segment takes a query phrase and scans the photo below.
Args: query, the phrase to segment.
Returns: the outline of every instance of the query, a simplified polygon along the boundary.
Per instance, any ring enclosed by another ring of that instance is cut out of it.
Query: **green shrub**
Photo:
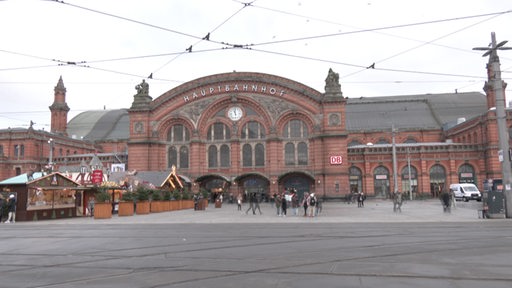
[[[135,198],[135,196],[133,192],[127,191],[123,193],[122,196],[121,200],[125,202],[132,202]]]
[[[109,202],[111,201],[111,197],[110,193],[108,193],[107,189],[103,188],[97,188],[95,194],[95,198],[97,203],[102,203]]]
[[[151,197],[153,201],[160,201],[162,198],[161,191],[159,190],[151,190]]]
[[[149,199],[150,193],[149,189],[144,188],[146,187],[139,186],[136,191],[136,199],[139,201],[148,201]]]
[[[171,197],[171,192],[167,190],[165,192],[164,190],[163,196],[163,200],[167,201],[171,200],[172,196]]]
[[[182,198],[181,191],[180,191],[176,189],[177,190],[174,190],[172,194],[174,199],[177,200],[181,200]]]

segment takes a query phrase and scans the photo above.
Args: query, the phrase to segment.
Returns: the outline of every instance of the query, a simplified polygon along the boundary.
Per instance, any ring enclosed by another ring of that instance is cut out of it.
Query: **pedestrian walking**
[[[281,198],[281,206],[282,216],[285,217],[286,217],[287,211],[287,202],[286,195],[282,195],[285,196]]]
[[[95,202],[93,197],[89,197],[88,207],[89,211],[89,216],[92,217],[94,216],[94,208]]]
[[[309,217],[314,217],[315,215],[315,211],[316,207],[315,207],[317,203],[317,199],[313,192],[311,193],[308,198],[308,203]]]
[[[300,205],[299,203],[299,199],[297,194],[295,190],[292,194],[291,203],[293,214],[294,216],[298,215],[298,210]]]
[[[251,209],[254,215],[255,214],[254,199],[255,201],[253,193],[249,193],[249,207],[246,211],[245,214],[249,214],[248,213]]]
[[[401,207],[403,203],[403,198],[402,193],[398,192],[396,193],[394,193],[393,202],[393,211],[396,213],[401,213]]]
[[[4,223],[2,222],[3,214],[4,210],[3,209],[5,203],[3,195],[0,194],[0,223]]]
[[[260,215],[262,215],[262,211],[261,211],[259,203],[260,201],[258,195],[256,193],[252,193],[254,194],[253,199],[254,197],[254,211],[258,210]]]
[[[451,198],[450,194],[445,191],[440,194],[441,201],[443,206],[443,211],[446,213],[451,213],[451,203],[450,203]]]
[[[274,196],[274,201],[276,206],[277,216],[281,216],[281,212],[282,198],[280,194],[278,194]]]
[[[7,204],[8,217],[5,223],[15,223],[16,213],[16,199],[14,195],[15,194],[10,194]]]
[[[242,209],[242,195],[239,193],[237,197],[237,201],[238,211],[241,211]]]
[[[308,192],[304,192],[302,203],[302,205],[301,205],[304,209],[304,217],[306,217],[307,216],[308,204],[309,195]]]

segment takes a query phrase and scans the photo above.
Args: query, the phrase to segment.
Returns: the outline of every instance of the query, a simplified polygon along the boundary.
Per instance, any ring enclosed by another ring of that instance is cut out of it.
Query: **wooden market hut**
[[[181,180],[180,180],[178,175],[176,173],[176,169],[174,165],[173,165],[170,173],[169,174],[160,186],[162,188],[168,189],[171,191],[178,189],[182,189],[184,187]]]
[[[48,174],[40,172],[29,174],[25,173],[5,180],[0,182],[0,192],[5,195],[14,194],[17,200],[16,221],[34,221],[44,219],[50,219],[67,218],[79,216],[83,215],[83,191],[88,188],[83,187],[77,182],[58,172]]]

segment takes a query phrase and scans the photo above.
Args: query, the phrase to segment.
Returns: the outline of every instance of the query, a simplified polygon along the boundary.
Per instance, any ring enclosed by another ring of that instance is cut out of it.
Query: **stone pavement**
[[[443,213],[440,201],[435,199],[406,201],[402,207],[402,213],[394,213],[392,200],[368,199],[363,208],[358,208],[356,203],[347,204],[343,202],[324,202],[322,211],[319,216],[311,218],[302,216],[304,212],[303,208],[299,208],[299,216],[293,215],[292,209],[288,209],[287,217],[278,217],[275,206],[271,203],[260,203],[262,214],[257,211],[255,216],[250,210],[248,214],[244,213],[249,207],[246,202],[242,207],[242,211],[237,211],[237,205],[224,203],[221,208],[216,208],[212,204],[204,211],[185,210],[120,217],[115,215],[110,219],[102,219],[80,218],[40,221],[47,224],[68,223],[84,224],[103,223],[115,224],[132,223],[299,223],[306,222],[329,223],[388,222],[392,223],[409,222],[464,222],[489,221],[489,219],[479,219],[477,212],[482,203],[473,201],[467,202],[457,202],[451,213]]]
[[[357,204],[325,203],[321,216],[313,218],[298,216],[277,217],[275,207],[269,203],[262,203],[263,216],[238,212],[235,204],[225,204],[221,209],[210,205],[206,211],[185,210],[105,219],[81,218],[0,224],[0,288],[89,288],[93,287],[124,288],[214,288],[245,287],[258,288],[277,287],[281,288],[342,287],[392,288],[419,287],[510,288],[512,283],[512,228],[510,219],[479,219],[476,210],[482,204],[477,202],[461,203],[449,214],[443,213],[439,201],[431,200],[406,202],[401,213],[393,213],[390,200],[367,200],[364,208],[358,208]]]

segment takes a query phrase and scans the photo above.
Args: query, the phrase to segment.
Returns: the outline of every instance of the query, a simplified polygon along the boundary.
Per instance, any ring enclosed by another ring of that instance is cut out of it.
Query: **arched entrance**
[[[472,165],[468,164],[464,164],[459,167],[458,172],[458,176],[459,178],[458,183],[478,183],[476,177],[475,173],[474,168]]]
[[[374,187],[375,197],[380,198],[387,198],[390,194],[390,193],[389,170],[385,167],[383,166],[379,166],[374,169]]]
[[[227,191],[231,185],[229,179],[226,177],[221,175],[209,174],[210,175],[205,175],[197,178],[196,180],[199,184],[201,191],[207,190],[209,199],[214,202],[216,198]]]
[[[444,191],[445,188],[446,176],[445,168],[439,164],[436,164],[431,167],[430,172],[430,188],[431,196],[435,198],[439,197],[440,193]]]
[[[352,165],[349,169],[350,193],[356,193],[363,192],[362,189],[362,173],[360,169]]]
[[[408,199],[412,198],[410,193],[414,196],[416,193],[418,183],[417,182],[417,169],[413,166],[411,164],[410,168],[410,172],[409,170],[409,166],[404,166],[401,172],[402,192],[406,193],[405,194]]]
[[[238,188],[238,193],[243,193],[244,199],[247,199],[248,195],[252,193],[256,193],[256,195],[259,201],[263,201],[267,202],[269,198],[269,193],[270,182],[267,178],[262,175],[256,174],[248,174],[237,177],[235,180],[238,185],[239,189]],[[234,195],[235,198],[238,195]]]
[[[286,174],[280,177],[280,193],[287,189],[292,189],[290,188],[296,189],[299,199],[303,199],[304,192],[314,192],[314,178],[307,174],[299,172],[294,172]],[[320,196],[322,195],[317,195]]]

